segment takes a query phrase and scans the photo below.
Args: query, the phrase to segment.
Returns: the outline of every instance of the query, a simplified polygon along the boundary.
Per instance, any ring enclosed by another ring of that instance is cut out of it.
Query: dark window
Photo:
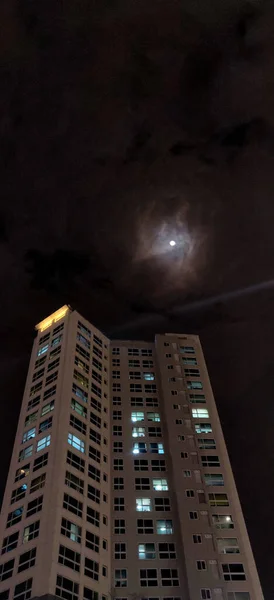
[[[1,582],[11,577],[12,577],[13,573],[14,563],[15,563],[15,559],[11,559],[13,560],[10,560],[1,565],[0,566],[0,580]]]
[[[32,583],[32,578],[20,583],[15,586],[13,599],[16,600],[26,600],[31,597]]]
[[[88,485],[88,498],[98,504],[100,504],[100,490],[94,487],[95,486]]]
[[[99,536],[96,535],[88,531],[86,531],[86,547],[98,553],[99,553],[100,545],[100,541]]]
[[[58,562],[61,564],[78,572],[80,571],[80,554],[60,544],[59,549],[59,553]]]
[[[83,504],[79,501],[72,497],[67,494],[64,494],[63,507],[64,508],[80,517],[82,517]]]
[[[28,503],[27,507],[26,518],[42,510],[43,498],[43,496],[39,496],[32,501]]]
[[[63,598],[65,600],[78,600],[79,584],[72,581],[71,580],[59,575],[57,575],[55,592],[56,596]]]
[[[88,506],[87,507],[87,513],[86,520],[97,527],[101,526],[100,525],[100,513],[97,511]]]
[[[86,425],[82,421],[71,414],[70,417],[70,425],[78,431],[83,434],[86,435]]]
[[[2,546],[2,551],[1,553],[2,555],[10,551],[14,550],[17,546],[19,534],[18,530],[17,532],[14,533],[4,538]]]
[[[34,472],[47,465],[48,461],[48,452],[47,452],[42,455],[38,457],[34,460],[33,471]]]
[[[19,573],[24,570],[26,570],[30,568],[35,565],[36,552],[36,548],[32,548],[32,549],[19,556],[18,570],[18,574]]]
[[[88,577],[97,581],[99,580],[99,564],[95,561],[91,559],[87,558],[85,558],[85,563],[84,574]]]
[[[70,451],[68,451],[67,454],[67,463],[69,464],[80,471],[80,472],[84,472],[85,467],[85,463],[84,459],[81,458],[76,455]]]

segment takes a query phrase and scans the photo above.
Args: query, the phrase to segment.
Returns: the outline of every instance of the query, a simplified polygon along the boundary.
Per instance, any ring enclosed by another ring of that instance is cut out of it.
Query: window
[[[151,505],[151,499],[145,498],[138,498],[140,499],[136,499],[136,510],[139,511],[150,511],[152,510]]]
[[[120,406],[121,404],[121,396],[113,396],[112,401],[113,406]]]
[[[115,379],[120,379],[120,370],[113,370],[112,373],[112,378]]]
[[[187,354],[195,354],[195,350],[194,347],[190,346],[180,346],[180,353]]]
[[[28,403],[27,408],[28,411],[33,408],[40,403],[40,397],[41,399],[40,395],[35,398],[31,399]]]
[[[77,353],[87,360],[88,362],[90,359],[90,353],[82,348],[79,344],[76,343],[76,349]]]
[[[135,478],[135,490],[150,490],[150,482],[149,478]]]
[[[168,484],[166,479],[154,479],[152,480],[153,486],[153,490],[156,491],[168,491]]]
[[[89,431],[89,436],[90,440],[96,443],[100,446],[101,444],[101,434],[93,429],[91,427]]]
[[[89,457],[95,461],[95,462],[100,463],[101,458],[101,454],[99,450],[98,450],[94,447],[90,445],[89,448]]]
[[[207,409],[203,408],[192,408],[192,417],[195,418],[200,418],[204,419],[205,418],[209,418],[209,414]]]
[[[112,350],[112,355],[120,355],[120,348],[116,347],[113,347]]]
[[[64,496],[63,503],[63,507],[67,510],[80,517],[82,517],[83,506],[82,502],[79,501],[65,493]]]
[[[212,517],[213,525],[214,525],[216,529],[233,529],[234,527],[233,521],[231,515],[219,514],[213,514]]]
[[[147,451],[147,447],[146,443],[142,442],[135,442],[133,445],[133,454],[146,453]]]
[[[224,482],[223,475],[219,473],[214,474],[210,474],[206,473],[204,476],[205,484],[208,486],[224,486]]]
[[[85,543],[86,547],[94,551],[95,552],[99,553],[100,541],[99,536],[92,533],[88,531],[86,531],[86,541]]]
[[[144,356],[151,357],[152,355],[152,349],[146,348],[142,349],[141,350],[141,355]]]
[[[251,600],[249,592],[227,592],[227,600]]]
[[[56,391],[56,385],[54,385],[44,392],[43,399],[43,401],[54,395],[55,395]]]
[[[114,498],[114,511],[124,511],[125,509],[125,499],[122,497],[117,497],[119,498]]]
[[[93,591],[88,588],[84,587],[83,595],[83,599],[86,600],[99,600],[99,596],[98,592]],[[102,594],[102,600],[106,600],[106,596],[103,596]]]
[[[144,412],[132,412],[131,415],[131,421],[133,422],[144,421]]]
[[[176,419],[175,422],[176,425],[183,425],[183,419]]]
[[[217,544],[218,552],[222,554],[237,554],[240,552],[237,538],[217,538]]]
[[[68,471],[66,471],[65,478],[65,484],[69,487],[73,489],[82,494],[84,493],[84,481],[75,475],[71,473]]]
[[[132,428],[132,437],[136,438],[139,437],[144,437],[145,435],[145,427],[138,427],[136,426]]]
[[[139,349],[137,348],[128,348],[128,356],[139,356]]]
[[[123,463],[123,459],[114,459],[113,462],[113,469],[116,471],[123,470],[124,465]]]
[[[211,450],[216,449],[216,443],[214,439],[212,438],[198,438],[198,443],[199,449],[204,450]],[[202,461],[203,459],[205,457],[202,457]],[[219,466],[218,464],[217,466]]]
[[[113,442],[113,452],[116,453],[122,453],[123,451],[123,442],[121,441],[117,441]]]
[[[101,473],[99,469],[94,466],[89,464],[88,467],[88,476],[92,479],[98,482],[100,482],[101,477]]]
[[[145,398],[146,403],[146,407],[158,407],[158,401],[157,397],[147,397],[149,398]]]
[[[55,592],[56,596],[63,598],[65,600],[78,600],[79,584],[72,581],[71,580],[59,575],[57,575]]]
[[[193,498],[195,495],[194,490],[190,489],[185,491],[187,499],[188,498]]]
[[[200,373],[199,369],[189,368],[185,368],[184,373],[185,371],[185,376],[190,377],[200,377]]]
[[[190,510],[189,515],[190,520],[197,520],[198,518],[198,512],[196,511],[191,511]]]
[[[230,563],[226,564],[222,564],[222,569],[225,582],[226,581],[242,581],[246,579],[244,568],[243,564],[239,563]]]
[[[59,546],[59,551],[58,562],[61,564],[78,572],[80,571],[80,554],[62,545]]]
[[[201,544],[202,542],[202,538],[201,534],[195,534],[191,537],[193,538],[193,543],[197,544]]]
[[[113,436],[122,436],[122,426],[120,425],[113,425]]]
[[[152,459],[151,461],[151,465],[152,471],[166,471],[166,464],[164,459]]]
[[[73,382],[72,389],[72,393],[78,397],[81,400],[86,403],[88,398],[88,393],[83,390],[78,386],[74,383]]]
[[[192,390],[199,389],[203,389],[203,385],[202,382],[198,381],[187,381],[187,388]]]
[[[31,423],[35,422],[37,418],[38,412],[37,410],[26,417],[25,421],[24,426],[25,427]],[[34,431],[34,436],[32,437],[35,437],[35,428]],[[24,440],[24,436],[27,434],[24,434],[23,438]],[[27,431],[26,433],[28,433]]]
[[[134,460],[134,470],[137,471],[148,471],[148,460],[138,458]]]
[[[124,488],[124,478],[122,477],[115,477],[114,480],[114,485],[113,483],[114,490],[123,490]]]
[[[137,522],[137,533],[140,534],[153,534],[154,532],[153,524],[153,520],[151,519],[138,519]]]
[[[161,498],[154,498],[154,507],[155,511],[161,511],[159,512],[169,511],[171,510],[170,503],[170,499],[165,497]]]
[[[31,594],[32,586],[32,578],[29,578],[29,579],[16,585],[14,589],[14,594],[13,599],[16,600],[26,600],[31,597],[32,593]]]
[[[175,544],[173,543],[160,543],[158,544],[159,552],[159,558],[162,559],[174,559],[178,558],[176,556]]]
[[[85,461],[81,458],[76,455],[70,451],[67,451],[67,463],[77,469],[81,472],[84,472],[85,466]]]
[[[101,406],[102,408],[101,402],[100,402],[92,397],[91,396],[90,403],[91,407],[92,407],[100,413],[101,413]]]
[[[48,376],[47,376],[45,384],[46,386],[53,382],[54,381],[56,381],[58,376],[58,371],[55,371],[55,372],[51,374]]]
[[[227,494],[209,493],[208,495],[209,501],[209,505],[212,506],[229,506],[229,503]]]
[[[206,402],[206,398],[204,394],[196,393],[190,393],[189,395],[189,399],[191,404],[205,404]]]
[[[51,345],[51,346],[55,346],[59,344],[60,343],[62,339],[62,335],[60,335],[56,337],[52,340]]]
[[[157,569],[141,569],[140,572],[140,583],[141,587],[155,587],[158,585],[157,574]]]
[[[112,391],[115,392],[121,392],[121,384],[119,383],[112,383]]]
[[[49,435],[45,437],[40,439],[37,443],[36,447],[36,451],[38,452],[50,445],[51,437],[51,435]]]
[[[15,563],[15,559],[12,559],[0,565],[0,582],[1,582],[12,577],[13,573],[14,563]]]
[[[81,385],[86,389],[88,389],[89,385],[89,381],[87,377],[85,377],[82,373],[75,369],[73,375],[77,382]]]
[[[117,535],[121,534],[125,534],[125,520],[123,519],[115,519],[114,522],[114,534]]]
[[[88,577],[97,581],[99,580],[99,564],[95,561],[91,559],[87,558],[85,558],[85,563],[84,574]]]
[[[87,418],[87,411],[86,407],[82,406],[79,402],[72,398],[71,401],[71,407],[76,413],[82,417]]]
[[[218,456],[214,455],[210,455],[206,456],[207,455],[202,455],[201,458],[202,466],[205,467],[220,467],[220,461]]]
[[[187,459],[188,457],[188,452],[181,452],[180,455],[182,459]]]
[[[156,522],[157,534],[163,534],[161,535],[172,534],[173,532],[173,525],[172,520],[157,520]]]
[[[114,358],[116,359],[112,359],[112,366],[115,367],[120,367],[120,359],[118,358]]]
[[[26,518],[36,513],[36,512],[40,512],[42,510],[43,500],[43,496],[39,496],[32,501],[28,503],[27,507]]]
[[[115,588],[126,587],[127,587],[127,570],[125,569],[115,569],[115,575],[114,573],[115,583]]]
[[[60,346],[56,348],[50,352],[49,356],[50,360],[52,357],[58,356],[61,352],[61,348]]]
[[[207,434],[208,433],[212,433],[212,427],[210,423],[198,423],[200,424],[195,424],[195,432],[200,434],[201,433]]]
[[[126,544],[124,543],[118,542],[114,544],[114,556],[115,560],[121,560],[126,559]]]
[[[203,588],[199,591],[201,591],[201,600],[211,600],[211,598],[212,598],[210,589],[204,588]]]
[[[27,489],[27,484],[22,484],[22,485],[14,490],[13,491],[11,497],[11,504],[12,504],[25,497]]]
[[[40,356],[47,352],[48,348],[49,348],[49,344],[47,344],[45,345],[40,348],[39,349],[37,355],[38,356]]]
[[[89,365],[82,360],[77,356],[75,356],[75,359],[74,364],[86,374],[89,374]]]
[[[83,453],[85,452],[85,443],[73,434],[69,432],[68,437],[68,443],[74,447],[74,448]]]
[[[51,401],[51,402],[45,405],[44,406],[41,412],[41,417],[48,413],[48,412],[52,412],[50,411],[54,410],[54,400]]]
[[[4,538],[2,546],[2,550],[1,553],[2,555],[15,549],[17,546],[19,534],[18,530],[17,532],[14,533]]]
[[[16,509],[8,514],[6,528],[8,528],[12,526],[21,521],[23,512],[23,506],[21,506]]]
[[[90,343],[86,337],[85,337],[79,333],[77,331],[76,339],[84,346],[88,349],[90,349]]]
[[[132,383],[130,385],[130,393],[141,393],[142,391],[142,384],[138,384]]]
[[[162,437],[162,432],[161,427],[148,427],[148,433],[149,437]]]
[[[100,524],[100,513],[92,508],[87,506],[87,514],[86,518],[88,522],[99,528]]]
[[[32,549],[19,556],[18,570],[17,572],[19,573],[30,568],[35,565],[36,552],[36,548],[32,548]]]
[[[24,528],[23,533],[23,543],[26,543],[37,537],[38,537],[39,533],[40,521],[38,520],[28,526]]]
[[[48,417],[48,418],[40,423],[39,428],[39,434],[51,428],[52,424],[52,417]]]
[[[145,393],[153,393],[153,394],[157,393],[157,388],[156,384],[146,384],[145,383],[144,388]]]
[[[40,381],[40,382],[32,386],[30,390],[30,397],[34,396],[37,392],[41,390],[42,386],[42,381]]]
[[[152,442],[154,443],[150,443],[150,451],[151,453],[164,454],[164,448],[162,443],[156,443]]]
[[[203,560],[199,560],[197,561],[196,562],[196,566],[198,571],[203,571],[207,570],[207,566],[205,561]]]
[[[47,370],[47,372],[49,372],[58,367],[60,362],[60,358],[58,358],[49,363]]]
[[[45,485],[46,477],[46,473],[44,473],[39,476],[35,478],[31,481],[30,488],[30,493],[32,493],[44,487]]]
[[[131,368],[136,368],[140,367],[140,360],[138,359],[130,359],[128,362],[128,367]]]
[[[90,412],[90,422],[94,425],[98,427],[100,430],[101,426],[101,418],[92,412]]]
[[[147,381],[151,381],[155,380],[155,374],[152,372],[144,372],[143,375],[143,379]]]
[[[21,450],[19,454],[18,461],[19,462],[20,462],[25,459],[30,457],[31,455],[32,457],[33,449],[33,445],[31,445]]]
[[[143,368],[154,368],[154,365],[153,360],[143,360],[142,362]]]
[[[179,580],[178,573],[177,569],[161,569],[161,582],[162,586],[166,586],[171,587],[171,586],[175,587],[179,586]]]

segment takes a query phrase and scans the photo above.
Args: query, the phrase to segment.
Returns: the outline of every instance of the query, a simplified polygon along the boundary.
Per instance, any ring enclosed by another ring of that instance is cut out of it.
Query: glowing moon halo
[[[169,243],[170,246],[174,247],[176,244],[177,243],[173,240],[172,239]]]

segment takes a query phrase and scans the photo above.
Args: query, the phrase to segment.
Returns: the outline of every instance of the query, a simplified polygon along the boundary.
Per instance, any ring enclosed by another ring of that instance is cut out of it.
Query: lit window
[[[224,493],[222,494],[209,493],[208,495],[209,505],[212,506],[229,506],[229,502],[227,494]]]
[[[50,411],[54,410],[54,400],[52,400],[52,401],[44,406],[41,412],[41,416],[43,416],[49,412],[52,412]]]
[[[212,516],[212,520],[213,524],[216,529],[233,529],[234,527],[233,521],[231,515],[219,514],[213,514]]]
[[[160,416],[160,414],[155,412],[149,412],[148,411],[147,416],[148,421],[159,422],[161,421]]]
[[[61,534],[65,536],[71,540],[78,543],[81,543],[81,527],[70,521],[64,518],[62,518],[61,530]]]
[[[180,353],[187,354],[195,354],[195,350],[194,347],[190,346],[180,346]]]
[[[18,469],[17,469],[15,477],[15,482],[24,478],[29,475],[30,469],[30,463],[27,464],[23,466]]]
[[[136,438],[139,437],[144,437],[145,435],[145,427],[133,427],[132,430],[132,437]]]
[[[224,486],[224,482],[223,475],[218,473],[214,474],[204,474],[204,476],[205,484],[208,486]]]
[[[155,544],[153,543],[144,543],[138,545],[138,555],[139,559],[144,560],[142,559],[146,560],[155,559],[156,557]]]
[[[45,448],[46,447],[50,445],[51,437],[51,435],[49,435],[41,439],[37,442],[36,451],[38,452]]]
[[[162,443],[158,443],[155,442],[151,443],[150,444],[150,452],[153,453],[164,454],[164,447]]]
[[[147,498],[139,498],[141,499],[136,499],[136,510],[139,511],[147,512],[152,510],[151,505],[151,500]]]
[[[237,538],[217,538],[217,548],[219,553],[224,554],[237,554],[240,552]]]
[[[17,523],[21,521],[23,512],[23,506],[21,506],[16,509],[8,514],[7,522],[6,527],[7,528],[11,527]]]
[[[200,424],[195,424],[195,432],[200,434],[201,433],[212,433],[212,427],[210,423],[198,423]]]
[[[144,372],[143,374],[143,378],[148,381],[152,381],[155,380],[155,374],[151,372]]]
[[[82,406],[80,403],[73,399],[71,399],[71,407],[76,413],[85,418],[87,417],[87,411],[86,407]]]
[[[69,433],[68,436],[68,443],[74,447],[74,448],[83,453],[85,452],[85,443],[73,434]]]
[[[25,427],[31,423],[35,422],[37,418],[38,414],[38,411],[35,411],[26,417],[25,421],[24,426]]]
[[[203,408],[192,408],[192,417],[195,418],[200,418],[204,419],[205,418],[209,418],[209,414],[207,409]]]
[[[147,447],[146,443],[142,442],[135,442],[133,446],[133,454],[146,453],[147,451]]]
[[[198,381],[187,381],[187,388],[191,390],[199,389],[203,389],[203,385],[202,382]]]
[[[166,479],[153,479],[153,487],[154,491],[168,491],[168,484]]]
[[[37,356],[41,356],[42,354],[46,353],[49,347],[49,344],[47,344],[45,345],[38,350]]]
[[[34,427],[25,432],[22,439],[22,444],[35,437],[36,432],[36,428]]]
[[[23,535],[23,543],[26,543],[39,536],[39,531],[40,521],[37,521],[24,528]]]
[[[144,412],[132,412],[131,415],[131,421],[133,422],[144,421]]]
[[[156,522],[157,534],[163,534],[161,535],[172,534],[173,532],[173,527],[172,520],[157,520]]]

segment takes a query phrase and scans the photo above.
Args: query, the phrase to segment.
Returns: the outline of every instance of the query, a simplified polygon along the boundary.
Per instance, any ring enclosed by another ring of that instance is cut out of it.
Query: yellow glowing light
[[[49,327],[54,323],[55,323],[64,317],[70,309],[69,305],[65,305],[53,313],[48,317],[36,325],[35,329],[41,332],[48,328]]]

